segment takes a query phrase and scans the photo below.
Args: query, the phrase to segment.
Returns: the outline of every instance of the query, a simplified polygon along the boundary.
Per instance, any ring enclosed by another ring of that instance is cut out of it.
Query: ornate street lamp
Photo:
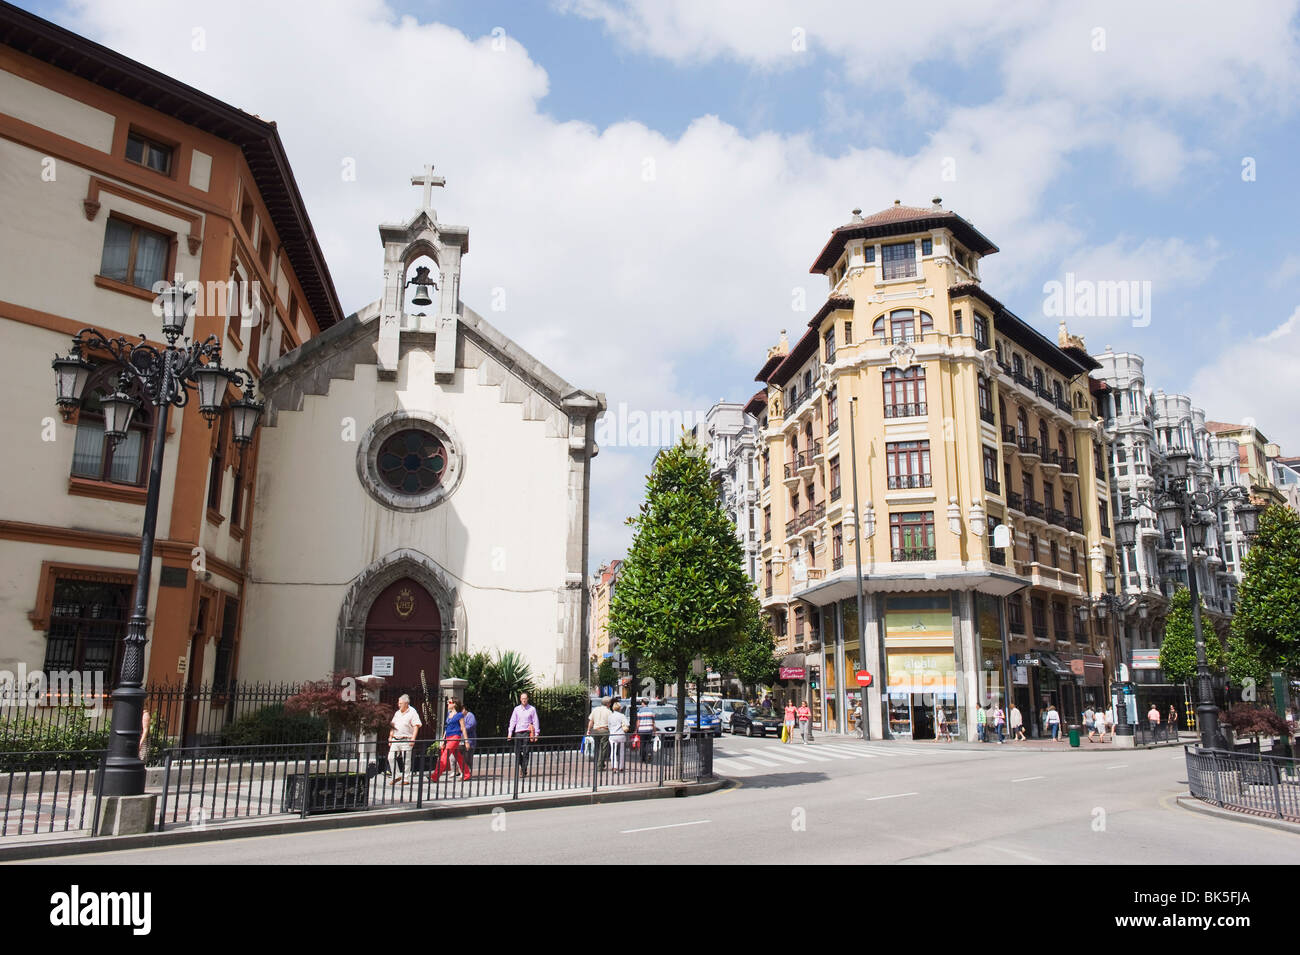
[[[127,625],[120,672],[113,693],[112,725],[100,795],[117,796],[139,795],[144,793],[145,767],[139,755],[143,705],[144,649],[148,624],[147,609],[167,425],[171,406],[185,407],[193,390],[197,392],[201,412],[210,427],[219,414],[227,382],[239,384],[243,395],[230,406],[237,445],[245,448],[252,439],[264,403],[254,397],[254,381],[246,371],[221,368],[219,339],[212,335],[199,344],[188,339],[176,346],[194,309],[195,292],[172,285],[158,295],[166,347],[151,345],[143,334],[138,341],[121,337],[110,339],[95,328],[84,328],[73,337],[71,352],[52,361],[56,377],[56,401],[66,421],[79,405],[94,365],[85,355],[102,358],[119,371],[116,393],[101,399],[106,440],[112,444],[124,438],[142,401],[129,391],[140,393],[157,411],[132,612]]]
[[[1188,588],[1190,593],[1197,658],[1197,717],[1203,749],[1219,748],[1218,708],[1213,699],[1211,673],[1207,662],[1201,612],[1201,604],[1195,559],[1198,551],[1205,546],[1207,535],[1222,507],[1230,504],[1240,518],[1242,536],[1253,537],[1257,529],[1258,509],[1252,503],[1247,488],[1235,485],[1225,488],[1212,486],[1195,489],[1188,477],[1189,452],[1179,449],[1165,454],[1169,472],[1163,488],[1153,493],[1140,493],[1127,501],[1126,514],[1137,504],[1157,510],[1161,529],[1169,535],[1183,529],[1184,559],[1188,569]]]

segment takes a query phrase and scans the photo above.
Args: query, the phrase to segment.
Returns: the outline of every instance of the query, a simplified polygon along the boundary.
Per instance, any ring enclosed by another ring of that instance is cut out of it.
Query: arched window
[[[1066,436],[1064,430],[1058,430],[1058,448],[1061,458],[1065,459],[1069,457],[1068,452],[1068,445]]]
[[[890,329],[892,341],[896,343],[913,341],[915,336],[915,325],[913,309],[897,309],[890,312]]]
[[[1045,454],[1050,447],[1049,434],[1049,429],[1046,421],[1040,419],[1039,424],[1039,441],[1040,447]]]
[[[885,317],[881,316],[874,321],[872,331],[873,336],[883,341],[886,337],[885,328]]]
[[[1017,414],[1017,436],[1022,439],[1028,436],[1028,424],[1027,415],[1024,409],[1020,407]]]
[[[924,335],[934,330],[933,316],[923,311],[919,313],[920,317],[920,334]]]
[[[125,390],[141,401],[132,418],[132,423],[126,436],[114,445],[105,439],[102,399],[114,393],[118,386],[118,370],[110,365],[96,372],[87,384],[78,418],[71,469],[71,476],[112,483],[139,486],[145,483],[153,420],[152,408],[134,381]]]

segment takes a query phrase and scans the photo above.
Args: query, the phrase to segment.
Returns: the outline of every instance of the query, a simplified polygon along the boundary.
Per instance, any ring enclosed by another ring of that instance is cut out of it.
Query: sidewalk
[[[869,742],[880,744],[899,743],[907,745],[946,747],[967,750],[1030,751],[1062,751],[1075,749],[1069,745],[1068,736],[1064,736],[1059,740],[1029,738],[1024,741],[1013,741],[1008,738],[1005,744],[999,745],[995,737],[988,743],[960,740],[949,743],[937,740],[915,740],[905,737],[887,741],[874,738]],[[1081,734],[1079,750],[1112,751],[1116,749],[1113,735],[1107,735],[1104,742],[1089,741],[1086,734]],[[1196,742],[1200,738],[1192,733],[1181,733],[1178,740],[1148,744],[1132,747],[1139,749],[1179,746]],[[815,739],[826,739],[838,742],[862,742],[856,735],[815,731]]]

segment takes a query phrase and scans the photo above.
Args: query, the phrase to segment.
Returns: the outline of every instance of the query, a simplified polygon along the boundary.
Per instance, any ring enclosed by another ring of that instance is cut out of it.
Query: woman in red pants
[[[470,772],[460,748],[465,736],[460,702],[454,699],[447,699],[447,711],[441,755],[437,769],[430,774],[430,781],[436,783],[441,775],[447,770],[450,757],[454,754],[463,777],[467,782],[471,777]]]

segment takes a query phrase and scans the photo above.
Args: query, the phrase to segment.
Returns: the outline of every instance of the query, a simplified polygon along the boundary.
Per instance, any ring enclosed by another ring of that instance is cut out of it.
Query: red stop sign
[[[873,678],[871,673],[866,670],[859,670],[856,674],[856,678],[860,686],[867,687],[871,686]]]

